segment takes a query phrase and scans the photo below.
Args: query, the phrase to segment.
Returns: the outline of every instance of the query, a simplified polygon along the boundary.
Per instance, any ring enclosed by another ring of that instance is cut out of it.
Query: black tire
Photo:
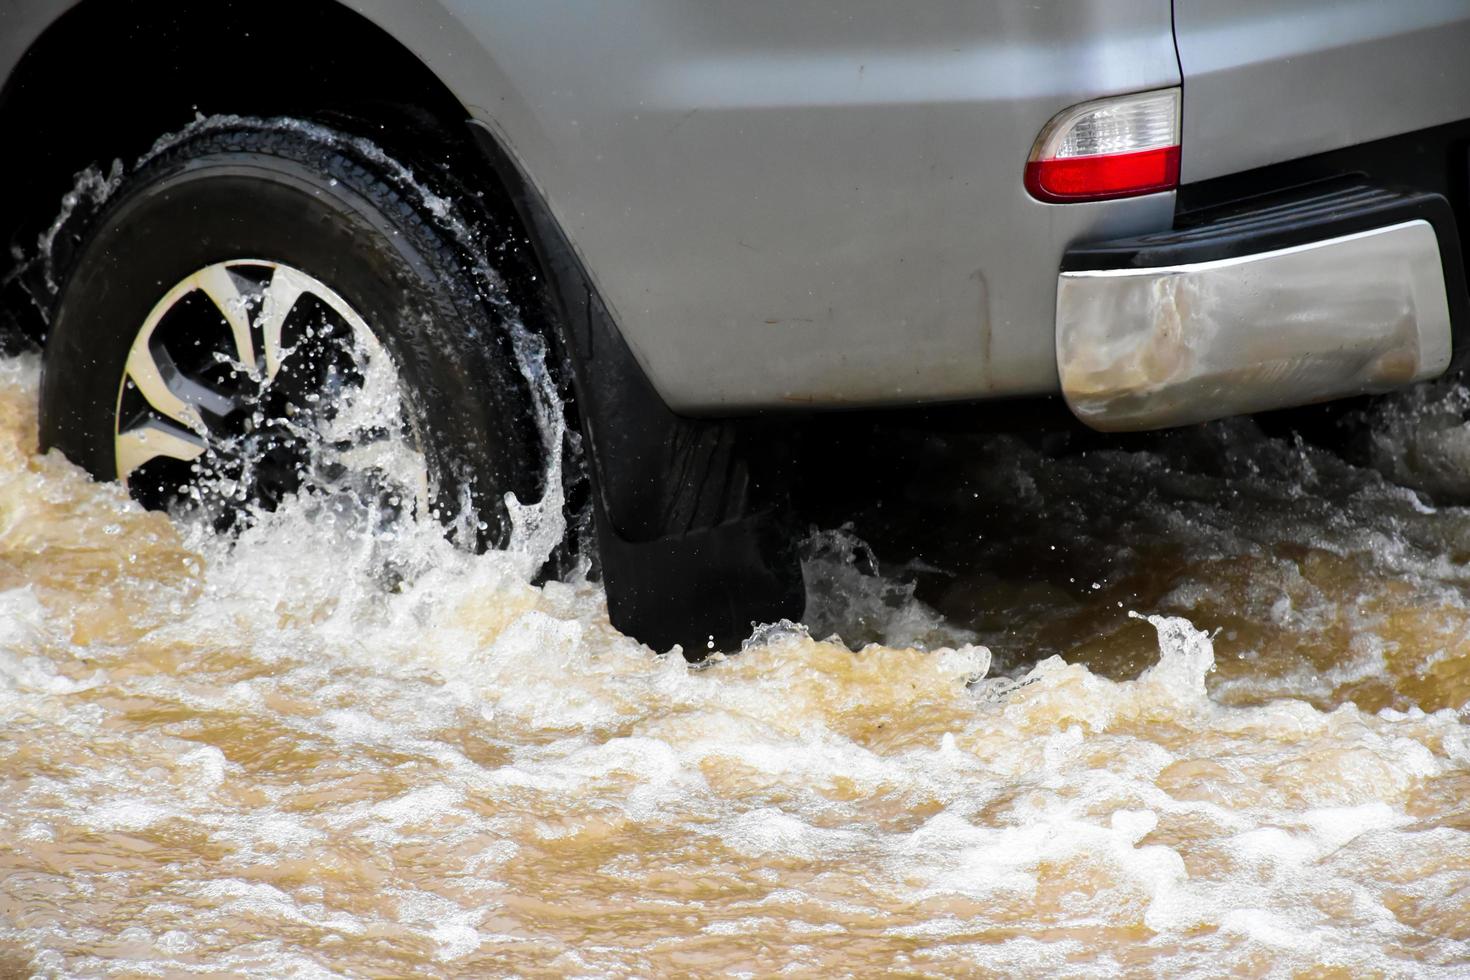
[[[448,515],[468,499],[480,522],[478,546],[503,545],[511,529],[502,497],[511,490],[525,503],[542,498],[546,453],[533,390],[517,360],[518,312],[496,271],[485,265],[491,242],[510,238],[472,196],[439,197],[411,179],[410,172],[370,143],[333,130],[289,120],[236,120],[196,128],[139,165],[91,222],[60,295],[46,348],[40,410],[40,438],[101,479],[115,479],[118,393],[131,345],[145,319],[167,290],[205,266],[244,259],[270,260],[302,271],[333,289],[360,315],[397,366],[407,413],[426,459],[436,500]]]

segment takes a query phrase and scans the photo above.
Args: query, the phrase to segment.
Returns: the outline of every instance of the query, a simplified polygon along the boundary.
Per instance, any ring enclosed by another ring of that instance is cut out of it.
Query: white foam
[[[1241,680],[1231,689],[1265,703],[1222,704],[1216,640],[1188,618],[1152,614],[1158,661],[1134,680],[1115,680],[1058,656],[1003,678],[990,678],[991,650],[937,627],[909,589],[863,585],[863,614],[933,652],[887,644],[852,652],[791,623],[760,631],[744,652],[697,669],[615,634],[596,585],[529,586],[526,556],[463,554],[430,521],[412,522],[385,542],[288,504],[231,544],[169,529],[59,462],[13,449],[0,431],[0,516],[0,553],[40,563],[32,585],[0,592],[0,774],[9,792],[0,827],[21,855],[67,853],[77,866],[12,875],[6,894],[21,912],[50,915],[0,925],[0,943],[35,953],[30,969],[65,974],[181,971],[202,962],[217,970],[304,976],[390,971],[631,973],[866,969],[939,973],[1250,972],[1452,973],[1470,954],[1458,925],[1469,912],[1470,835],[1459,827],[1457,787],[1470,769],[1470,737],[1462,711],[1319,709],[1303,696],[1333,689],[1322,678]],[[1247,595],[1252,621],[1311,631],[1331,622],[1299,571]],[[1182,524],[1203,553],[1238,557],[1241,539],[1266,529]],[[1364,642],[1343,667],[1361,682],[1397,656],[1388,643]],[[104,580],[131,632],[85,603],[95,581]],[[392,589],[376,573],[386,555],[413,573]],[[1411,542],[1389,559],[1430,576]],[[1154,464],[1119,454],[1108,463],[1166,478]],[[1275,530],[1292,539],[1337,533],[1321,525]],[[1041,504],[1055,496],[1039,463],[1032,485]],[[142,929],[123,947],[108,945],[127,925]],[[6,365],[23,393],[35,374]]]

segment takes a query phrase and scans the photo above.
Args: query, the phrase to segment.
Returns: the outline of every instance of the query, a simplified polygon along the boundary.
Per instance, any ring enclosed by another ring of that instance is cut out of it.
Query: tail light
[[[1094,201],[1172,190],[1178,186],[1180,158],[1180,89],[1173,88],[1087,102],[1064,110],[1050,120],[1036,140],[1025,169],[1025,187],[1034,198],[1051,203]]]

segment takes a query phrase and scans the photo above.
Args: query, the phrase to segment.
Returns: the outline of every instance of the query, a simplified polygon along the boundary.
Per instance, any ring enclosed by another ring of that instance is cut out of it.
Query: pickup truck
[[[596,560],[614,625],[654,646],[695,655],[738,644],[756,622],[801,617],[803,593],[790,510],[787,427],[809,413],[946,403],[1061,398],[1080,422],[1103,431],[1145,430],[1385,391],[1460,370],[1470,350],[1463,241],[1470,176],[1470,6],[1463,0],[1070,0],[1066,2],[833,0],[0,0],[0,231],[16,261],[2,283],[8,330],[44,347],[40,439],[151,507],[200,509],[223,528],[352,467],[338,449],[345,418],[388,406],[353,436],[368,445],[399,428],[424,462],[418,489],[374,470],[358,490],[439,514],[465,547],[504,546],[527,502],[549,499],[563,514],[543,574]]]

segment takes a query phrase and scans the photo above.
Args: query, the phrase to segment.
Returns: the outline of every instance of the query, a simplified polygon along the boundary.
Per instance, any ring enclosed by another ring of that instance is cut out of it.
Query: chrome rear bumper
[[[1063,270],[1058,285],[1056,340],[1062,391],[1073,412],[1091,427],[1111,431],[1151,429],[1386,390],[1442,374],[1452,361],[1451,302],[1436,228],[1427,220],[1417,218],[1298,244],[1228,257],[1147,267]],[[1149,252],[1139,248],[1132,261]]]

